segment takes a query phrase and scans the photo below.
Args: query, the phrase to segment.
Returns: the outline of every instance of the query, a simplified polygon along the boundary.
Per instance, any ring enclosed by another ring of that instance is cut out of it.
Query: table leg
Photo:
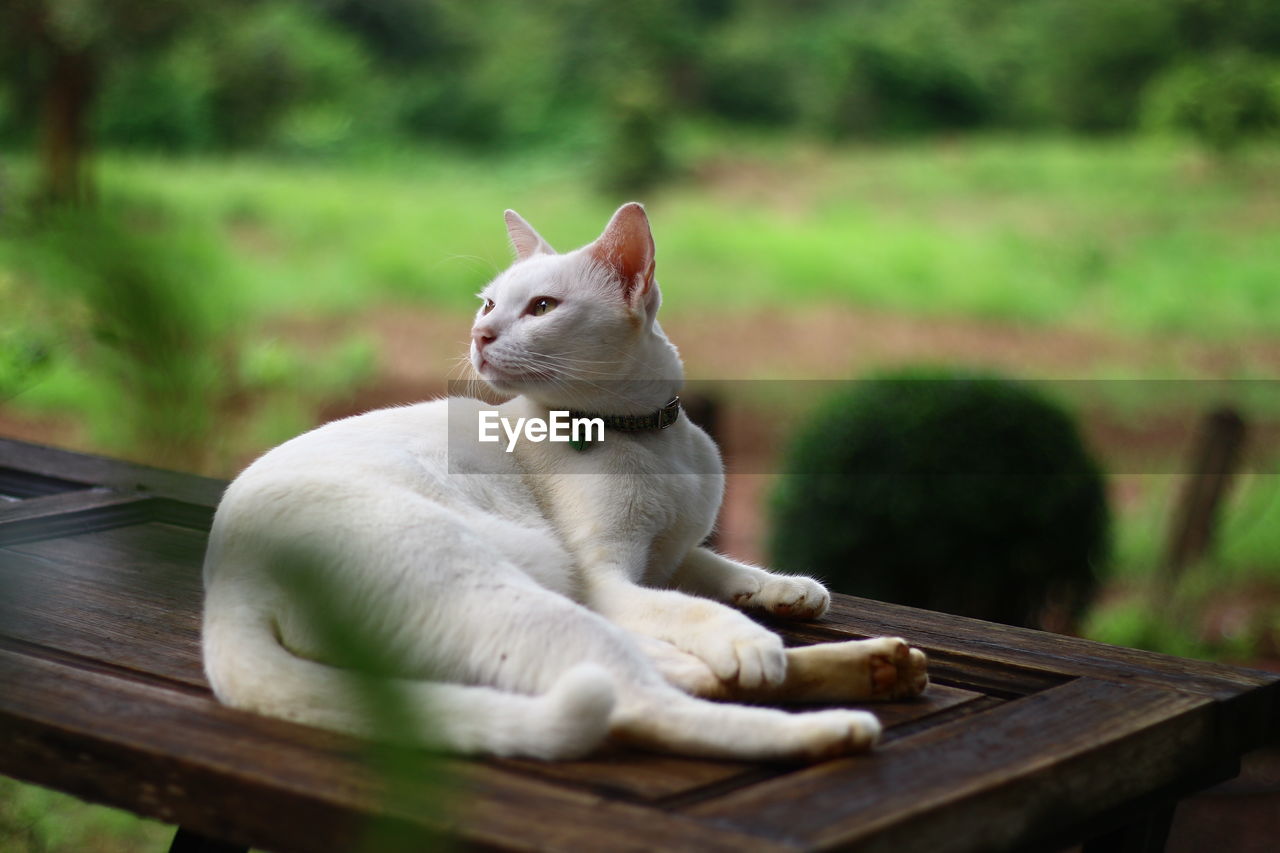
[[[1162,853],[1165,847],[1177,802],[1173,802],[1164,806],[1158,807],[1147,812],[1128,824],[1085,842],[1082,847],[1082,853]]]
[[[185,828],[179,827],[176,832],[169,849],[169,853],[247,853],[248,847],[207,837]]]

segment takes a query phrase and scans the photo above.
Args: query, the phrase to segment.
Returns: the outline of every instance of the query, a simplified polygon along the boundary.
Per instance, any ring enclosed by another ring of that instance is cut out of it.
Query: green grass
[[[675,195],[686,209],[664,220],[677,239],[664,245],[678,257],[707,258],[735,273],[724,282],[741,300],[780,301],[829,299],[911,312],[1059,324],[1119,333],[1173,332],[1210,338],[1280,330],[1280,290],[1273,286],[1280,261],[1272,236],[1280,222],[1280,208],[1273,203],[1274,175],[1280,151],[1262,151],[1232,168],[1217,166],[1191,150],[1151,140],[1015,142],[989,139],[828,153],[786,151],[732,213],[715,197]],[[782,197],[786,215],[766,201]]]
[[[0,849],[8,853],[78,853],[83,850],[98,853],[133,853],[137,851],[164,851],[175,833],[173,827],[137,817],[127,812],[87,803],[67,795],[0,777]]]
[[[1222,584],[1268,581],[1280,584],[1280,472],[1250,472],[1237,476],[1222,508],[1214,552],[1201,568]],[[1115,545],[1116,566],[1114,577],[1121,583],[1135,585],[1147,582],[1154,574],[1163,556],[1168,537],[1170,522],[1175,513],[1184,477],[1160,474],[1140,476],[1142,494],[1137,504],[1126,511],[1127,524],[1118,530]]]
[[[1109,595],[1092,610],[1084,627],[1085,636],[1106,642],[1191,657],[1249,662],[1260,650],[1280,640],[1280,473],[1252,472],[1239,476],[1220,511],[1214,543],[1206,557],[1187,568],[1171,585],[1162,581],[1160,570],[1184,479],[1169,475],[1148,475],[1140,478],[1141,495],[1136,505],[1123,510],[1117,528]]]
[[[673,311],[815,304],[830,301],[897,311],[1072,326],[1124,334],[1169,332],[1211,339],[1280,333],[1280,252],[1274,247],[1280,216],[1274,197],[1280,150],[1260,150],[1225,167],[1190,148],[1156,140],[1089,141],[973,139],[899,146],[832,149],[776,141],[729,144],[720,138],[689,144],[685,177],[648,198],[659,247],[659,269]],[[451,310],[470,309],[474,292],[509,260],[500,214],[505,207],[517,207],[559,248],[575,247],[593,238],[618,200],[594,195],[580,166],[564,159],[474,160],[449,151],[426,150],[352,164],[234,159],[173,160],[117,155],[102,157],[98,170],[106,197],[146,198],[218,231],[231,257],[246,311],[275,313],[340,312],[377,300],[413,299]]]
[[[667,293],[667,315],[838,304],[911,314],[1072,328],[1118,336],[1170,334],[1189,340],[1236,341],[1280,334],[1279,206],[1274,201],[1280,149],[1258,149],[1223,166],[1188,146],[1148,139],[1085,141],[976,138],[883,147],[823,147],[791,139],[736,139],[704,132],[686,134],[679,146],[684,175],[648,198],[658,244],[659,274]],[[177,285],[197,293],[229,337],[233,363],[267,318],[343,315],[372,304],[409,301],[456,315],[472,310],[475,292],[510,260],[500,213],[515,206],[562,250],[590,241],[620,199],[604,199],[590,189],[591,169],[556,154],[497,160],[467,157],[451,150],[425,149],[350,162],[227,157],[184,160],[106,153],[95,165],[105,203],[167,226],[201,251]],[[30,411],[81,413],[107,446],[119,448],[127,441],[104,413],[114,406],[110,390],[56,351],[39,384],[14,402]],[[25,309],[0,320],[0,389],[32,386],[24,365],[9,356],[28,344],[9,340],[34,312]],[[13,305],[13,260],[0,246],[0,293]],[[32,160],[20,156],[7,161],[15,187],[31,182]],[[339,366],[327,372],[356,378],[360,371]]]

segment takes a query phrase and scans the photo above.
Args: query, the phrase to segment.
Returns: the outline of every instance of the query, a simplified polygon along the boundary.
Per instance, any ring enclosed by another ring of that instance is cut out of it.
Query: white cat
[[[668,425],[683,376],[681,360],[655,319],[661,299],[654,275],[654,246],[644,209],[635,203],[620,207],[595,243],[560,255],[512,210],[505,217],[518,260],[485,288],[472,332],[471,363],[484,382],[513,399],[497,408],[502,417],[546,418],[552,409],[635,418],[582,449],[562,442],[479,443],[475,438],[482,401],[458,397],[368,413],[329,424],[281,445],[254,462],[230,485],[216,513],[205,564],[204,662],[215,695],[228,705],[327,728],[436,745],[460,752],[562,759],[583,756],[609,740],[682,754],[749,759],[815,759],[871,747],[881,730],[873,714],[852,709],[795,713],[710,700],[841,702],[917,695],[927,684],[924,655],[896,637],[785,649],[779,637],[726,604],[797,618],[817,618],[828,608],[829,594],[814,579],[776,575],[699,547],[714,523],[724,487],[718,451],[706,434],[682,416]],[[298,543],[306,545],[316,581],[339,586],[356,629],[399,661],[391,679],[426,716],[418,731],[380,732],[352,699],[343,672],[275,567]]]

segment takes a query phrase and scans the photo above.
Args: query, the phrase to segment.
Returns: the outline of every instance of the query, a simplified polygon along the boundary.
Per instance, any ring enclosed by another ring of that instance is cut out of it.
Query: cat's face
[[[637,372],[637,359],[642,361],[656,338],[666,343],[654,321],[661,298],[653,274],[654,247],[646,215],[638,203],[620,207],[599,239],[588,246],[559,255],[522,219],[511,210],[506,215],[509,234],[517,255],[516,262],[483,289],[471,337],[470,361],[480,377],[501,393],[526,393],[541,398],[561,396],[556,392],[649,377]],[[654,363],[653,369],[660,372],[667,366]]]

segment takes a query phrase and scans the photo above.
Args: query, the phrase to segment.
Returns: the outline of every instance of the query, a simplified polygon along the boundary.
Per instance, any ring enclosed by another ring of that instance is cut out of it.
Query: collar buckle
[[[681,407],[679,395],[676,395],[658,411],[658,428],[661,430],[665,429],[675,423],[679,416]]]

